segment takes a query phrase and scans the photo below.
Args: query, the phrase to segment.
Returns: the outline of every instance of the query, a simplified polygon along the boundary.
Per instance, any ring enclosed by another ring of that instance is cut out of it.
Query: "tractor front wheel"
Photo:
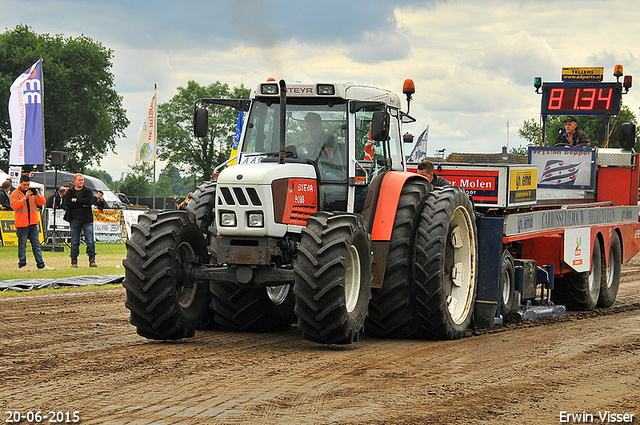
[[[131,238],[126,241],[127,254],[123,264],[125,268],[125,278],[123,285],[126,290],[125,306],[130,310],[130,321],[137,329],[138,334],[147,338],[162,340],[174,340],[193,336],[196,329],[205,328],[213,317],[208,307],[209,303],[208,282],[184,282],[182,266],[183,261],[189,258],[205,263],[209,261],[203,231],[198,227],[194,212],[180,210],[140,216],[137,224],[133,224]]]
[[[362,217],[354,214],[321,212],[309,217],[306,228],[302,232],[294,269],[295,277],[294,293],[295,297],[295,312],[298,317],[298,327],[303,333],[304,338],[316,342],[328,344],[348,344],[358,340],[362,332],[371,296],[372,272],[371,240]]]

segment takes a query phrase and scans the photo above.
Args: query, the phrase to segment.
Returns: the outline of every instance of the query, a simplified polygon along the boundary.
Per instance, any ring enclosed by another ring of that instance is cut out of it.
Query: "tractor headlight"
[[[261,94],[264,95],[278,95],[279,91],[278,90],[278,85],[274,83],[275,84],[262,84],[261,87]]]
[[[220,224],[221,226],[230,227],[235,227],[236,225],[236,216],[234,212],[222,212],[220,218]]]
[[[317,94],[320,95],[328,95],[332,96],[335,95],[335,86],[330,84],[318,84],[317,87]]]
[[[263,213],[261,212],[252,212],[248,214],[248,227],[264,227],[264,222]]]

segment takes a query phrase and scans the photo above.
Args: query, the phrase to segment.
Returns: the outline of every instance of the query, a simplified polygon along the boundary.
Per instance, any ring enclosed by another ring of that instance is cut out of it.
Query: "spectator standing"
[[[93,213],[91,208],[93,197],[93,192],[84,186],[84,176],[81,174],[76,174],[74,178],[74,187],[68,189],[64,196],[64,200],[67,210],[64,217],[65,221],[70,222],[71,240],[71,247],[70,251],[71,263],[72,268],[78,268],[77,258],[78,260],[81,233],[84,232],[86,247],[86,252],[89,258],[89,267],[97,267],[95,260],[96,254],[93,227]]]
[[[7,179],[4,183],[3,181],[0,191],[0,210],[11,210],[10,197],[12,190],[12,183],[10,179]]]
[[[26,257],[27,239],[31,243],[33,255],[37,265],[38,270],[54,270],[53,267],[46,266],[42,256],[38,225],[38,218],[39,208],[46,203],[45,198],[34,188],[30,187],[30,176],[25,174],[20,177],[20,185],[10,194],[10,204],[15,213],[15,224],[18,241],[18,266],[20,271],[29,271],[27,264]]]

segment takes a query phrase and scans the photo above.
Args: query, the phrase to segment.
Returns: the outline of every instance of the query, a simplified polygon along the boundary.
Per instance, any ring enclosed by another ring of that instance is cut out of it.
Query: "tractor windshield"
[[[346,149],[347,117],[346,102],[334,102],[330,105],[326,103],[296,103],[293,99],[287,104],[286,127],[286,150],[293,152],[299,158],[310,160],[316,163],[320,171],[322,180],[345,181],[347,176]],[[266,102],[258,100],[253,102],[250,116],[246,125],[245,139],[242,150],[241,163],[260,161],[266,154],[278,152],[280,144],[280,104],[275,102]]]

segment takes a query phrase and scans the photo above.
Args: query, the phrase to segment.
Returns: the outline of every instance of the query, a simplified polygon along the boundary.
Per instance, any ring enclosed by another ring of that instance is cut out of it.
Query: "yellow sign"
[[[604,67],[562,67],[562,81],[602,81],[604,73]]]
[[[2,239],[2,245],[7,246],[17,246],[18,242],[16,230],[15,225],[15,213],[12,211],[0,211],[0,231]],[[44,237],[42,225],[41,216],[38,212],[38,224],[39,238],[41,243],[45,242],[44,241]]]
[[[527,202],[536,200],[537,192],[537,169],[533,168],[534,169],[514,169],[510,170],[509,201],[511,203]]]
[[[120,227],[121,215],[121,210],[104,210],[94,209],[93,212],[94,222],[93,220],[95,241],[98,242],[122,242],[122,236]]]

